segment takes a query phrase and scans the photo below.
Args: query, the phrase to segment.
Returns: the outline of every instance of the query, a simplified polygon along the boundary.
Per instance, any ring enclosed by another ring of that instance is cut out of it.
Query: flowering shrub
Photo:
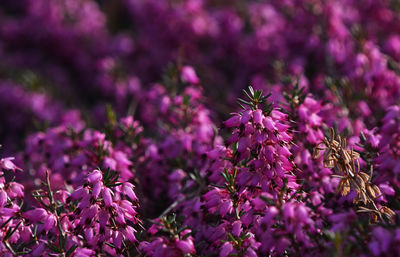
[[[396,256],[400,254],[400,100],[400,6],[395,1],[313,0],[282,1],[140,0],[109,1],[91,0],[4,0],[0,7],[0,123],[0,256],[58,256],[69,257],[110,256],[222,256]]]

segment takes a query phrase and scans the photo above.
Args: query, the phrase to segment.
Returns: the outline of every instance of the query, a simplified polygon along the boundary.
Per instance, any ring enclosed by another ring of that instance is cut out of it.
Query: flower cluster
[[[24,196],[24,186],[17,182],[8,180],[5,176],[12,176],[12,174],[21,170],[13,162],[14,158],[10,157],[0,159],[0,212],[1,216],[0,221],[1,225],[0,230],[0,254],[6,256],[12,256],[17,253],[11,248],[11,244],[18,242],[21,238],[25,240],[29,239],[31,231],[23,222],[20,217],[21,213],[21,206]]]
[[[115,172],[108,171],[104,173],[99,170],[95,170],[86,177],[83,185],[73,190],[63,189],[53,192],[50,181],[48,172],[46,173],[47,181],[43,183],[44,187],[33,192],[33,196],[38,204],[34,209],[23,211],[12,202],[23,196],[21,185],[19,190],[11,183],[6,186],[15,188],[8,196],[8,203],[2,207],[2,225],[4,232],[2,239],[2,251],[11,256],[18,254],[27,254],[31,256],[39,256],[55,254],[62,254],[66,256],[92,256],[99,253],[105,253],[120,256],[130,250],[126,243],[138,242],[135,236],[136,228],[140,222],[136,209],[138,200],[135,194],[133,185],[128,182],[120,182]]]
[[[154,224],[149,228],[148,232],[155,237],[149,242],[144,241],[140,243],[140,248],[146,255],[151,256],[195,256],[196,252],[194,246],[193,237],[191,236],[192,232],[189,228],[183,227],[178,226],[175,215],[160,218],[153,221]]]
[[[3,0],[0,6],[0,123],[0,256],[54,256],[73,257],[106,256],[323,256],[374,256],[393,255],[400,252],[400,149],[400,5],[395,1],[325,0],[262,1],[159,0]]]

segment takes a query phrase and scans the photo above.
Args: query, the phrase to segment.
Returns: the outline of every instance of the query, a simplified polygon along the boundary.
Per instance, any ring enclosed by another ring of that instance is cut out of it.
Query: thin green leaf
[[[246,90],[242,90],[249,100],[252,100],[254,98],[252,97],[248,94]]]
[[[238,98],[238,102],[241,103],[248,105],[252,105],[253,104],[249,102],[240,98]]]
[[[0,229],[4,228],[6,224],[7,225],[14,217],[10,217],[9,219],[0,226]]]
[[[248,87],[249,91],[254,98],[254,90],[252,86],[250,86]]]
[[[46,243],[46,246],[53,251],[58,253],[62,253],[62,250],[58,249],[54,244],[50,243]]]
[[[177,232],[178,234],[185,230],[186,229],[190,228],[188,226],[184,226],[180,228],[177,230]]]
[[[228,238],[229,236],[230,241],[235,242],[236,242],[236,240],[231,233],[228,233]]]
[[[113,248],[116,248],[113,244],[106,242],[105,243],[105,244]]]
[[[10,228],[7,232],[4,238],[4,242],[5,241],[12,236],[15,231],[17,230],[21,223],[20,221],[13,229]]]
[[[75,245],[73,245],[66,253],[66,257],[68,257],[72,255],[72,254],[78,246],[77,244]]]

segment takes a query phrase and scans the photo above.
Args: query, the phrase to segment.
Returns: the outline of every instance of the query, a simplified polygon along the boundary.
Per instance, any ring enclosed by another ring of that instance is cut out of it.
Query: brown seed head
[[[359,172],[358,175],[363,179],[365,183],[368,183],[369,179],[369,175],[364,172]]]
[[[366,194],[362,191],[357,191],[357,196],[354,198],[353,203],[356,204],[360,202],[362,202],[364,205],[367,204],[368,200],[368,198]]]
[[[356,183],[356,187],[359,187],[359,189],[364,191],[366,186],[364,181],[362,177],[358,174],[357,174],[355,178]]]
[[[372,185],[372,187],[375,193],[376,197],[378,197],[382,194],[378,186],[374,185]]]
[[[342,196],[346,196],[350,191],[350,184],[349,179],[345,178],[342,178],[339,183],[338,190],[341,194]]]
[[[393,221],[395,214],[395,212],[389,208],[385,206],[383,206],[380,208],[380,212],[384,215],[390,220]]]
[[[320,148],[318,148],[318,146],[314,148],[313,153],[313,157],[314,159],[318,159],[320,157],[321,153],[320,152]]]
[[[368,195],[372,198],[375,199],[376,195],[375,196],[375,191],[374,191],[372,186],[369,184],[368,184],[366,188],[367,190]]]
[[[370,219],[371,223],[377,223],[378,217],[378,215],[374,212],[370,212]]]

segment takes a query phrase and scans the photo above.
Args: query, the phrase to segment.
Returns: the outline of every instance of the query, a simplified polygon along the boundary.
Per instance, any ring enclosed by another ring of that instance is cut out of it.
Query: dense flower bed
[[[0,6],[0,122],[0,256],[156,256],[247,256],[399,256],[400,250],[400,6],[396,1],[342,0],[249,1],[173,0],[4,0]]]

